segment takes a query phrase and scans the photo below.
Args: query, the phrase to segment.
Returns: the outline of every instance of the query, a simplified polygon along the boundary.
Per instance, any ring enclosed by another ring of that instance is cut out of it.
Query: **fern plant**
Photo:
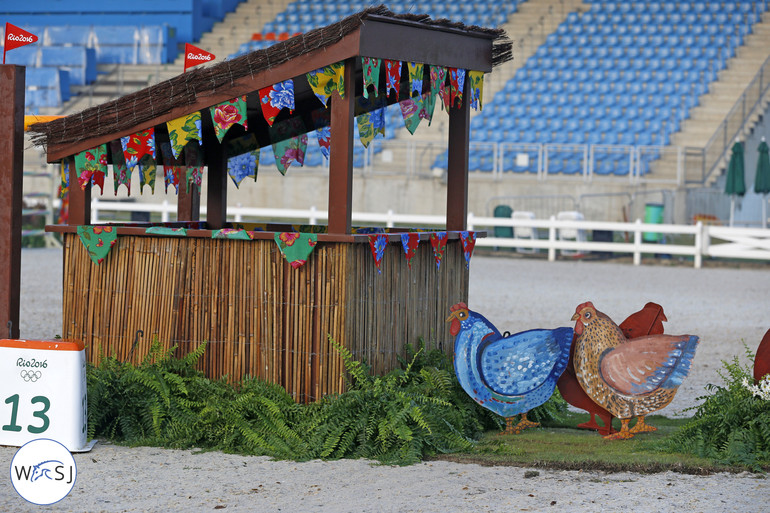
[[[703,401],[697,408],[692,420],[666,442],[663,449],[691,453],[712,459],[720,463],[747,465],[757,470],[763,465],[770,465],[770,402],[752,394],[744,384],[753,381],[751,369],[748,365],[742,365],[737,356],[729,361],[723,361],[723,370],[719,373],[725,385],[721,386],[710,384],[706,387],[710,394],[698,399]],[[749,360],[753,362],[754,356],[747,346],[746,351]]]

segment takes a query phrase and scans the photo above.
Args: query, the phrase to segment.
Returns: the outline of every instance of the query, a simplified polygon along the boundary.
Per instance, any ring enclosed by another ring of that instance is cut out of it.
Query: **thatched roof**
[[[232,86],[240,79],[258,74],[287,62],[329,47],[366,25],[367,20],[377,20],[492,40],[492,67],[512,59],[512,44],[503,30],[470,26],[444,19],[432,20],[428,15],[396,14],[381,5],[366,9],[329,26],[313,30],[267,48],[210,66],[196,68],[171,79],[116,99],[51,122],[34,124],[29,128],[34,143],[46,147],[68,145],[107,136],[117,137],[141,126],[156,123],[161,119],[181,115],[186,107],[199,107],[203,101],[212,98],[208,105],[214,105],[233,90]]]

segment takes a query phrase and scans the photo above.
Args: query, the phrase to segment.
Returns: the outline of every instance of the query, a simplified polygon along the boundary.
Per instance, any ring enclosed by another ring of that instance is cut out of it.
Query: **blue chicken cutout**
[[[503,336],[484,316],[472,311],[462,302],[452,307],[447,321],[451,322],[450,333],[455,336],[455,372],[462,387],[477,403],[506,418],[506,433],[519,433],[525,428],[539,425],[526,419],[527,412],[547,401],[553,393],[558,379],[567,366],[574,329],[567,327],[552,329],[535,329],[507,336]],[[521,422],[513,424],[514,416],[522,414]]]

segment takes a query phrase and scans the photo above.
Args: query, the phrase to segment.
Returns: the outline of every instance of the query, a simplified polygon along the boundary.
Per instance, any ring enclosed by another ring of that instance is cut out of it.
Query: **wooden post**
[[[355,111],[355,71],[356,59],[352,58],[345,61],[344,79],[345,97],[340,97],[337,91],[332,94],[330,131],[331,136],[329,186],[328,197],[328,233],[341,234],[351,234],[353,160],[353,126]]]
[[[448,156],[447,177],[446,230],[451,231],[462,231],[466,229],[467,223],[468,176],[470,121],[470,104],[468,92],[468,79],[466,78],[463,89],[463,102],[460,108],[451,105],[449,112]]]
[[[69,209],[68,224],[77,226],[80,225],[87,225],[91,223],[91,186],[90,182],[86,185],[85,189],[81,189],[78,180],[79,176],[76,168],[74,156],[67,158],[69,173],[69,186],[68,190],[69,200]]]
[[[21,265],[21,225],[23,178],[23,144],[25,85],[25,67],[13,65],[1,65],[0,70],[0,103],[0,199],[0,277],[0,335],[19,339],[20,284]]]
[[[180,176],[179,191],[177,198],[177,221],[200,221],[200,191],[198,186],[194,184],[189,184],[189,193],[188,188],[186,173],[185,176]],[[199,165],[199,163],[184,162],[187,166],[192,165]],[[197,142],[192,143],[197,145]]]
[[[205,111],[202,117],[203,146],[206,150],[206,156],[208,176],[207,189],[207,209],[206,220],[209,229],[216,230],[224,228],[226,223],[227,201],[227,159],[223,144],[217,139],[211,117]]]

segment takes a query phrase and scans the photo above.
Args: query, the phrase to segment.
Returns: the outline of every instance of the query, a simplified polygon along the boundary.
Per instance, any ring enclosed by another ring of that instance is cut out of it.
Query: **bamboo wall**
[[[81,339],[86,343],[89,362],[97,363],[102,353],[137,363],[147,354],[154,338],[167,348],[177,344],[179,354],[185,354],[205,341],[208,345],[199,367],[211,378],[226,376],[236,379],[248,374],[281,384],[299,401],[307,401],[344,390],[343,368],[337,352],[328,341],[327,334],[351,350],[357,359],[363,359],[378,373],[394,368],[406,342],[415,343],[421,335],[429,346],[451,350],[452,338],[444,321],[452,304],[467,300],[468,276],[459,241],[450,240],[440,270],[436,270],[429,242],[422,242],[409,270],[399,244],[389,244],[378,275],[368,244],[320,242],[303,267],[294,270],[285,262],[273,240],[242,241],[221,239],[121,236],[102,265],[93,264],[76,234],[65,234],[64,258],[63,337]],[[137,329],[144,333],[132,351]]]

